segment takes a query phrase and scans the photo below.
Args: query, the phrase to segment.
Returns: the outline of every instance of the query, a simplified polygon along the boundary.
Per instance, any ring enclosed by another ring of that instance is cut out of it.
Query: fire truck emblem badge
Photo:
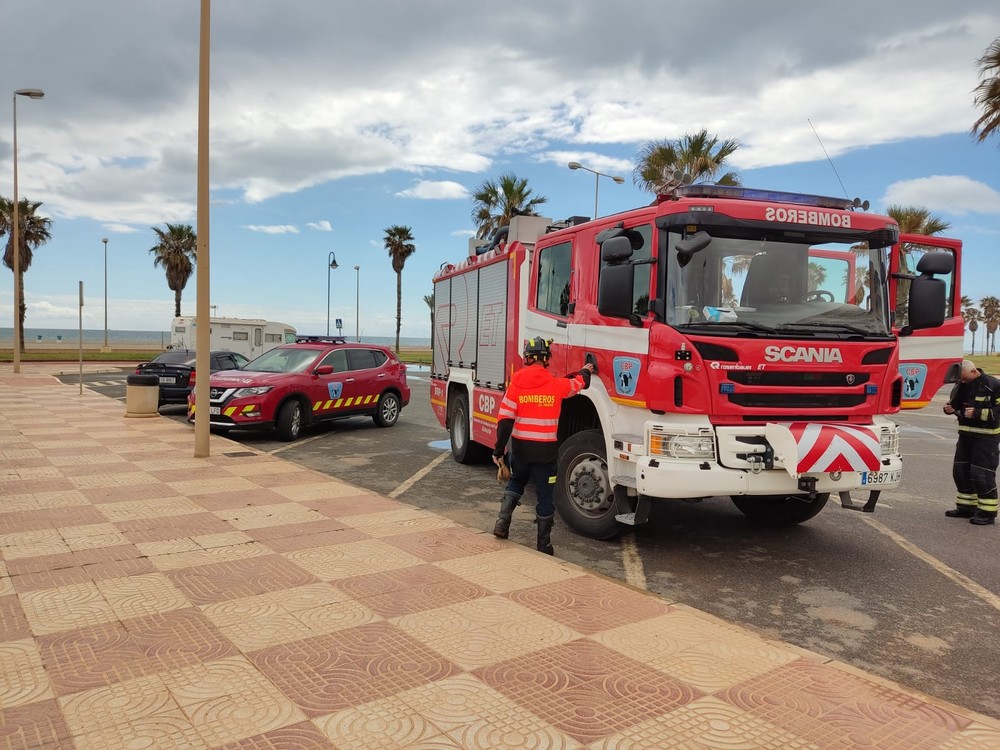
[[[852,373],[848,373],[846,376],[846,381],[848,385],[853,385],[855,381],[855,375]]]
[[[329,382],[328,385],[328,393],[330,399],[336,399],[340,398],[342,391],[342,383],[338,382]]]
[[[632,397],[635,393],[636,387],[641,367],[641,363],[639,359],[628,357],[616,357],[613,362],[613,370],[615,385],[615,389],[618,395]]]

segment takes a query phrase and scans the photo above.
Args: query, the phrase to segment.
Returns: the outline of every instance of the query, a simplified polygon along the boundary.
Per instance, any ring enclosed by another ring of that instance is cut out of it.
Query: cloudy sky
[[[922,205],[948,222],[967,250],[963,292],[976,299],[1000,292],[996,262],[1000,233],[1000,137],[979,145],[970,137],[978,58],[1000,30],[1000,4],[993,0],[891,0],[827,3],[768,0],[507,2],[487,5],[439,0],[351,3],[332,0],[214,0],[212,6],[211,109],[211,297],[219,315],[272,318],[318,334],[326,329],[328,288],[331,314],[353,335],[357,315],[363,336],[394,335],[395,278],[381,240],[386,226],[410,225],[418,248],[403,270],[403,336],[426,337],[431,276],[442,263],[463,258],[472,229],[470,193],[485,180],[512,170],[548,200],[543,212],[553,218],[592,213],[596,177],[565,167],[570,160],[627,178],[623,185],[600,179],[600,214],[621,211],[650,201],[631,181],[632,162],[642,143],[706,129],[742,144],[731,162],[748,186],[867,198],[877,210],[891,204]],[[24,282],[29,328],[77,327],[77,282],[85,284],[84,328],[104,328],[104,238],[108,238],[108,325],[113,329],[168,331],[174,301],[162,271],[152,266],[153,225],[195,223],[199,0],[38,0],[30,23],[4,39],[0,91],[8,92],[0,121],[0,195],[12,195],[11,91],[43,88],[44,100],[17,99],[19,190],[53,220],[51,242],[38,249]],[[0,271],[0,328],[13,325],[12,273]],[[196,279],[184,291],[183,313],[195,313]],[[327,272],[328,253],[335,252],[340,268]]]

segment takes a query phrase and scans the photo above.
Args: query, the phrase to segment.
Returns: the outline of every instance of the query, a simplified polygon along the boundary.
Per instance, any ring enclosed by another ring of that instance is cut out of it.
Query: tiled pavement
[[[1000,748],[1000,722],[909,691],[877,678],[523,548],[214,436],[209,458],[194,459],[192,430],[169,419],[125,419],[122,403],[66,385],[25,365],[20,376],[0,367],[0,748],[307,750],[315,748],[878,748]]]

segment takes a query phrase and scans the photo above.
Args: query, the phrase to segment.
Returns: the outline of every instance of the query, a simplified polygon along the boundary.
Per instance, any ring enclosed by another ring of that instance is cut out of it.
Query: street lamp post
[[[39,99],[45,96],[41,89],[19,89],[14,91],[13,100],[13,114],[12,118],[13,128],[12,154],[13,160],[13,200],[11,238],[13,253],[13,261],[12,268],[14,279],[14,291],[13,295],[14,309],[13,373],[20,373],[20,349],[23,338],[23,332],[21,324],[20,263],[20,229],[18,188],[17,147],[17,96],[23,96],[33,99]]]
[[[104,246],[104,343],[103,347],[105,351],[109,349],[108,338],[108,299],[107,294],[108,290],[107,275],[107,248],[108,238],[102,238],[102,242]]]
[[[330,331],[330,270],[338,268],[338,266],[334,252],[330,250],[328,257],[328,284],[327,307],[327,317],[326,334],[329,335]]]
[[[356,272],[356,341],[360,342],[359,327],[359,289],[360,269],[360,265],[355,265],[354,269]]]
[[[568,163],[568,167],[572,170],[582,169],[595,175],[595,198],[594,219],[598,218],[598,206],[599,178],[602,176],[612,179],[615,183],[620,184],[624,183],[624,179],[620,176],[612,175],[600,172],[582,165],[578,162],[572,161]]]

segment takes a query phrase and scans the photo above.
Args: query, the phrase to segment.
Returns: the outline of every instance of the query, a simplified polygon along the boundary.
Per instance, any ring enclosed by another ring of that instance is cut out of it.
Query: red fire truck
[[[898,427],[890,417],[903,407],[927,404],[944,382],[955,379],[962,349],[959,278],[960,242],[936,237],[902,235],[891,217],[868,213],[861,201],[715,185],[688,185],[644,207],[595,220],[579,217],[556,223],[538,216],[518,216],[485,246],[470,245],[468,257],[436,273],[431,402],[440,422],[449,430],[453,457],[462,464],[485,459],[495,440],[498,406],[511,374],[520,366],[523,341],[538,336],[551,340],[553,373],[571,372],[592,361],[597,369],[590,388],[564,403],[559,425],[560,453],[555,500],[561,519],[578,533],[597,539],[611,538],[628,526],[646,521],[653,500],[729,497],[747,517],[774,525],[792,525],[811,519],[835,493],[845,508],[873,512],[881,491],[897,488],[903,476]],[[863,507],[852,500],[853,491],[868,491]]]

